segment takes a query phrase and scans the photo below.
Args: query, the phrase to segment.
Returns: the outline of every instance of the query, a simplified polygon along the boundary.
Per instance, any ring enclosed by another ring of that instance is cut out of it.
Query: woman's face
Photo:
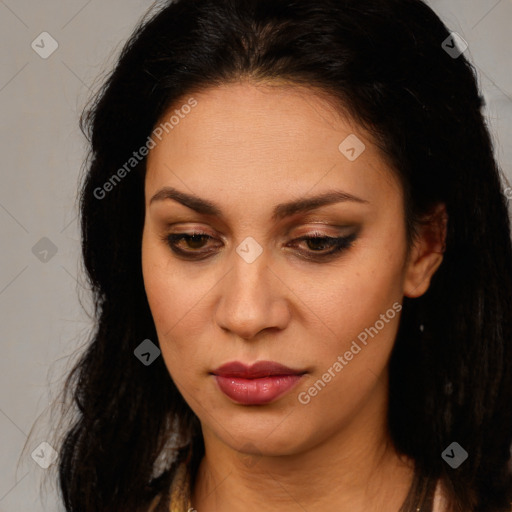
[[[382,430],[385,421],[387,364],[397,331],[403,297],[422,295],[439,261],[415,250],[407,260],[402,188],[381,154],[362,129],[339,114],[311,91],[297,88],[257,86],[244,83],[213,88],[182,101],[194,108],[173,107],[163,121],[175,114],[174,122],[158,132],[161,139],[148,155],[145,189],[146,213],[142,245],[144,282],[164,361],[176,385],[201,422],[205,439],[214,439],[234,449],[277,455],[299,453],[341,433],[355,432],[357,428]],[[262,361],[278,363],[289,369],[262,364],[254,368],[262,371],[243,375],[241,366],[219,367],[236,361],[248,367]],[[179,239],[181,233],[200,236]],[[327,237],[307,242],[303,237]]]

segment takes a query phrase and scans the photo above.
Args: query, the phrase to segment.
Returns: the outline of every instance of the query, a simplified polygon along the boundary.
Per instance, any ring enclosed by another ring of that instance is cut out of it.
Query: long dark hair
[[[390,362],[389,428],[396,450],[414,459],[418,473],[443,481],[452,510],[488,512],[506,509],[512,498],[512,479],[509,465],[512,436],[512,253],[507,205],[485,120],[474,68],[463,55],[455,56],[445,46],[455,47],[449,31],[433,11],[420,0],[183,0],[164,4],[142,21],[124,48],[116,66],[82,119],[82,128],[92,145],[80,197],[83,259],[96,304],[96,326],[86,351],[69,375],[64,386],[79,411],[60,446],[59,481],[66,510],[74,512],[143,511],[159,493],[162,497],[157,510],[168,510],[170,483],[179,462],[191,452],[191,478],[204,451],[199,422],[176,388],[161,357],[146,367],[133,353],[145,338],[159,344],[143,284],[141,265],[141,237],[144,220],[145,157],[125,165],[144,144],[169,108],[186,103],[197,91],[238,80],[267,81],[279,79],[309,87],[328,96],[371,133],[403,184],[409,241],[434,204],[445,203],[449,219],[444,260],[423,297],[404,300],[400,327]],[[440,455],[454,441],[467,451],[468,459],[455,470]]]

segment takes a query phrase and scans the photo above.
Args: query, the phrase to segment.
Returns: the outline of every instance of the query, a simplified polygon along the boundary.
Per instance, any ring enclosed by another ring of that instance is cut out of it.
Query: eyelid
[[[284,238],[292,238],[292,240],[303,237],[316,237],[337,238],[350,236],[353,231],[356,227],[354,224],[338,225],[333,225],[327,221],[317,221],[311,226],[301,226],[296,230],[299,232],[292,234],[296,227],[292,227],[286,230],[284,234]],[[169,234],[178,234],[202,236],[207,236],[213,239],[219,237],[224,243],[228,240],[225,235],[221,233],[212,234],[207,228],[183,227],[180,226],[176,227],[176,224],[183,224],[181,223],[173,223],[166,226],[168,228],[175,227],[178,231],[170,231],[165,235],[165,239]],[[333,230],[333,232],[327,231],[328,232],[318,231],[323,228],[324,229],[328,228]],[[356,231],[358,234],[360,230],[358,226]]]
[[[357,223],[353,222],[347,223],[335,223],[334,225],[332,220],[308,219],[304,219],[299,226],[296,225],[300,222],[295,219],[291,226],[287,226],[284,232],[284,237],[290,237],[292,232],[299,231],[298,235],[294,234],[293,236],[302,236],[302,230],[307,234],[318,229],[325,229],[332,230],[334,233],[326,232],[324,236],[339,236],[344,232],[356,228]],[[169,230],[173,229],[180,230],[176,233],[195,233],[208,235],[214,237],[219,237],[226,241],[227,238],[224,233],[220,232],[217,228],[213,228],[213,231],[206,227],[195,227],[192,222],[173,222],[164,224],[164,228]],[[231,234],[231,229],[227,231]]]

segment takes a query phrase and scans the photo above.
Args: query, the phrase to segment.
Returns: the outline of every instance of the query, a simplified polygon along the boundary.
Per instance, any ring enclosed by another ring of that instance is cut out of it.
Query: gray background
[[[2,114],[1,138],[0,239],[0,297],[2,353],[0,360],[0,512],[31,512],[63,510],[57,504],[55,486],[40,488],[45,471],[31,459],[31,454],[45,438],[44,427],[51,432],[54,425],[44,415],[50,402],[57,400],[63,377],[87,340],[91,321],[78,300],[91,312],[90,302],[81,285],[80,250],[76,203],[79,173],[85,154],[85,141],[78,127],[78,116],[100,83],[102,74],[109,70],[126,38],[151,4],[140,0],[0,0],[0,106]],[[452,30],[458,32],[470,45],[465,54],[476,64],[487,105],[487,115],[496,146],[496,155],[509,182],[512,178],[512,0],[431,0],[430,4]],[[45,30],[58,42],[59,47],[49,58],[43,59],[32,49],[31,43]],[[57,250],[56,254],[33,251],[33,246],[49,249],[48,241],[39,242],[42,237],[48,238]]]

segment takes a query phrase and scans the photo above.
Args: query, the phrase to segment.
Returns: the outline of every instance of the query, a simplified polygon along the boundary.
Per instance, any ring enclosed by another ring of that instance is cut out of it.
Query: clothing
[[[447,501],[440,481],[437,481],[436,489],[433,501],[433,507],[432,512],[445,512],[448,507]]]
[[[171,506],[169,512],[196,512],[194,508],[191,506],[190,497],[190,480],[186,470],[186,464],[182,463],[178,469],[171,487]]]
[[[182,463],[178,468],[171,486],[171,506],[168,512],[198,512],[191,506],[190,495],[190,480],[187,474],[186,464]],[[432,512],[446,512],[447,508],[447,502],[440,482],[438,480],[434,496]],[[158,501],[158,496],[152,503],[148,512],[152,512]]]
[[[194,508],[191,506],[190,497],[190,480],[187,474],[187,465],[185,460],[177,469],[177,470],[171,485],[171,506],[168,512],[196,512]],[[160,498],[158,495],[150,505],[148,512],[153,512]]]

